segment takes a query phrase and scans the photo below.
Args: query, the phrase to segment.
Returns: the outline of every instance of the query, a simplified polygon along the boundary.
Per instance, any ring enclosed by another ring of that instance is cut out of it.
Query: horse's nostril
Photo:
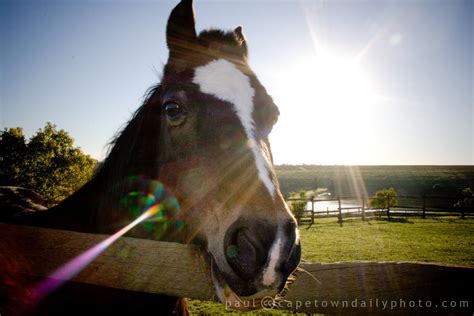
[[[224,240],[224,249],[225,257],[234,275],[245,281],[259,281],[265,286],[272,286],[280,281],[286,282],[288,275],[292,273],[299,263],[301,255],[301,249],[298,239],[297,241],[296,225],[290,222],[280,226],[275,226],[256,221],[250,222],[243,218],[239,218],[227,231]]]
[[[265,263],[266,259],[266,254],[262,248],[259,241],[252,237],[248,228],[239,228],[232,233],[226,240],[225,246],[225,255],[228,263],[236,274],[243,279],[248,280],[254,279],[260,269],[261,269]]]

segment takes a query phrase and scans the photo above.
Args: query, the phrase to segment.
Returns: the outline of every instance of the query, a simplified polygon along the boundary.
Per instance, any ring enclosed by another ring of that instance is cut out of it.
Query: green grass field
[[[300,233],[302,244],[302,259],[306,261],[331,263],[336,262],[361,261],[396,261],[427,262],[474,266],[474,218],[461,219],[456,217],[422,219],[416,218],[396,218],[392,221],[384,220],[377,220],[363,221],[359,219],[345,220],[342,226],[337,223],[335,218],[321,219],[311,227],[305,226],[300,227]],[[234,311],[228,311],[220,304],[195,300],[190,300],[190,310],[192,314],[214,314],[231,313],[238,314]],[[241,313],[245,315],[261,315],[263,311],[255,311],[251,313]]]
[[[365,222],[359,219],[347,220],[340,227],[334,218],[324,219],[310,228],[303,226],[300,230],[303,250],[302,254],[303,260],[315,262],[368,261],[412,261],[442,263],[470,266],[474,266],[474,219],[461,219],[457,217],[423,219],[415,218],[396,218],[391,221],[385,220],[373,220]]]

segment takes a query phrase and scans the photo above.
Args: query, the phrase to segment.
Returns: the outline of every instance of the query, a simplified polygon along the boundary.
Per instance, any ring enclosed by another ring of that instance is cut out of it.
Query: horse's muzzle
[[[239,296],[248,297],[253,296],[261,292],[276,294],[283,289],[289,276],[296,268],[299,263],[301,254],[301,248],[297,232],[296,224],[292,219],[283,223],[273,224],[240,218],[229,228],[225,236],[224,243],[225,259],[232,270],[231,274],[224,271],[224,277],[231,288]]]

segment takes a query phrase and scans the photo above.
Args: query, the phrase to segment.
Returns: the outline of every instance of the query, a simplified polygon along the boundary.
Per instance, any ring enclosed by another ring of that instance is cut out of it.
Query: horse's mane
[[[110,139],[106,146],[108,147],[107,156],[106,154],[106,159],[109,157],[113,148],[116,144],[120,137],[125,131],[128,125],[137,117],[138,113],[142,110],[145,105],[149,103],[152,96],[159,90],[161,86],[160,83],[157,83],[148,88],[145,92],[143,96],[143,100],[141,105],[133,112],[131,118],[127,122],[123,124],[121,129]]]
[[[108,182],[113,183],[125,176],[127,176],[131,173],[140,173],[144,171],[150,172],[150,168],[154,167],[150,163],[156,166],[158,159],[153,161],[146,159],[146,152],[150,147],[143,147],[144,143],[150,142],[152,139],[144,137],[149,133],[160,133],[160,119],[149,122],[155,118],[148,114],[152,98],[160,89],[160,84],[156,84],[148,89],[144,96],[144,100],[141,105],[132,115],[131,119],[123,125],[122,129],[111,139],[107,145],[109,149],[106,157],[96,176],[106,177]],[[154,147],[160,144],[149,144]],[[151,130],[150,126],[156,127]]]
[[[158,179],[159,175],[160,162],[165,153],[165,147],[160,141],[161,126],[160,117],[160,108],[154,104],[153,99],[160,90],[160,85],[157,84],[148,89],[144,97],[143,103],[133,114],[131,118],[109,143],[109,150],[106,158],[94,177],[93,182],[97,182],[100,188],[102,196],[96,210],[96,221],[101,225],[114,217],[114,213],[118,212],[118,200],[125,194],[129,193],[132,189],[128,180],[138,177],[153,179]]]

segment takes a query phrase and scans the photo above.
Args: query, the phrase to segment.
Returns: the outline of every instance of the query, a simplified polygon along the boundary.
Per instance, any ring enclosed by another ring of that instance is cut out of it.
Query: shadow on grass
[[[390,222],[397,223],[402,223],[413,224],[415,223],[406,218],[392,217],[390,218],[380,218],[372,219],[381,222],[387,222],[392,223]]]
[[[314,228],[325,226],[338,226],[342,227],[346,224],[365,224],[372,225],[371,221],[372,222],[376,222],[377,224],[386,223],[402,223],[413,224],[415,223],[406,218],[395,218],[393,217],[389,219],[387,218],[375,218],[368,218],[364,220],[360,219],[345,219],[342,221],[338,221],[337,219],[333,221],[323,221],[321,222],[315,221],[314,224],[299,224],[299,228],[308,230]]]
[[[316,229],[320,227],[336,226],[343,227],[347,225],[361,224],[365,224],[369,225],[376,224],[402,223],[407,224],[432,224],[434,223],[447,224],[451,223],[456,224],[460,222],[464,224],[474,225],[474,217],[466,217],[464,220],[456,216],[451,217],[449,216],[443,216],[437,217],[431,216],[424,219],[417,217],[403,217],[393,216],[389,219],[385,217],[367,217],[364,221],[360,218],[351,218],[343,219],[342,223],[338,221],[337,216],[332,220],[328,220],[328,217],[321,220],[316,219],[314,224],[300,224],[298,228],[307,230]]]

